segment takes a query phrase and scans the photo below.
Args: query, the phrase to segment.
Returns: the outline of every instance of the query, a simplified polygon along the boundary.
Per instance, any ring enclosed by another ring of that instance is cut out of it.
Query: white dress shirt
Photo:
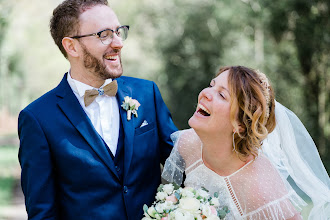
[[[71,88],[76,96],[82,107],[88,116],[92,123],[95,129],[103,139],[106,143],[115,157],[116,153],[118,141],[120,121],[119,108],[118,103],[116,97],[112,97],[105,95],[98,95],[95,99],[89,106],[85,107],[84,100],[84,95],[86,90],[97,89],[72,78],[69,71],[67,75],[67,80]],[[101,88],[110,83],[113,79],[107,79],[104,84],[99,88]]]

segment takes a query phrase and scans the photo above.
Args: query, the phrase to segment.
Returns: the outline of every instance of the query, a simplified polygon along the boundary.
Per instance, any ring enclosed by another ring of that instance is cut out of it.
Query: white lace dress
[[[186,172],[186,177],[184,185],[196,188],[204,187],[209,190],[211,194],[218,192],[221,206],[227,206],[230,210],[225,219],[256,219],[261,220],[270,219],[274,220],[279,219],[288,219],[294,216],[301,210],[300,207],[306,204],[296,193],[265,156],[261,153],[256,160],[249,162],[235,172],[228,176],[221,176],[210,169],[203,163],[202,156],[202,145],[197,135],[192,128],[188,130],[180,131],[173,134],[172,138],[175,144],[172,153],[166,162],[162,176],[166,180],[180,184],[182,183],[182,173]]]

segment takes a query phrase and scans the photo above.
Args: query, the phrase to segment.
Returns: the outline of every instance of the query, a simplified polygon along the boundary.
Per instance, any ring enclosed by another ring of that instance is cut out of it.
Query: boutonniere
[[[127,111],[127,119],[128,121],[131,120],[131,114],[135,115],[135,117],[138,117],[137,111],[140,105],[140,103],[135,99],[131,99],[133,98],[127,96],[123,98],[125,99],[124,100],[122,105],[121,106],[123,109]]]

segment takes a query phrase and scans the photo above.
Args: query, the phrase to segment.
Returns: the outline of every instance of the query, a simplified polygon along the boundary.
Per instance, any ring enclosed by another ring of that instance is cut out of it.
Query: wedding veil
[[[270,133],[263,143],[262,150],[263,152],[281,173],[283,179],[293,180],[294,181],[289,181],[293,188],[300,194],[304,193],[310,198],[313,204],[308,219],[316,219],[323,220],[330,219],[330,180],[322,162],[316,147],[310,135],[296,115],[291,111],[276,101],[275,105],[276,127],[274,131]],[[305,199],[306,196],[301,196]]]

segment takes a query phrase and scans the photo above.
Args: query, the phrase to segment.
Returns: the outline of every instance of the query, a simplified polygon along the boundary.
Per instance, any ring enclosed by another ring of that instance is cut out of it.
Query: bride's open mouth
[[[197,113],[202,115],[205,116],[210,116],[211,114],[210,113],[203,105],[199,104],[198,105]]]

